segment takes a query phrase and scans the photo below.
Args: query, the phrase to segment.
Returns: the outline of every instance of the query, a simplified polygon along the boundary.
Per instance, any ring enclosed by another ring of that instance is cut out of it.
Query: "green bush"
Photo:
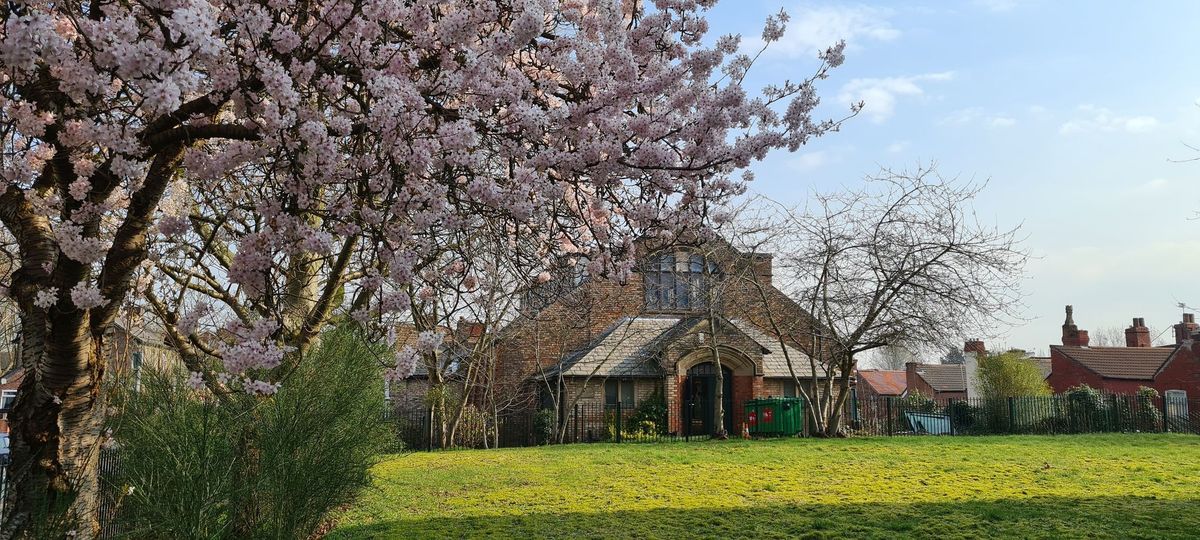
[[[1103,394],[1098,390],[1087,385],[1081,384],[1067,389],[1066,394],[1068,401],[1068,424],[1072,432],[1100,432],[1111,431],[1111,415],[1105,403]]]
[[[1162,430],[1163,422],[1162,414],[1157,405],[1160,394],[1156,389],[1144,386],[1140,386],[1136,394],[1137,410],[1134,416],[1135,425],[1137,430],[1143,432],[1154,432]]]
[[[900,405],[901,410],[907,412],[914,412],[933,413],[937,408],[937,403],[931,398],[924,395],[918,391],[913,391],[901,400]]]
[[[630,426],[636,426],[638,431],[646,435],[661,435],[666,434],[668,410],[664,394],[660,388],[656,388],[648,397],[638,404],[634,412],[629,418],[628,422]]]
[[[555,409],[541,409],[534,414],[533,421],[533,432],[535,440],[535,444],[540,445],[549,444],[553,439],[557,423],[557,417],[555,413]]]
[[[268,399],[233,393],[220,400],[182,385],[182,373],[145,373],[140,392],[125,391],[113,397],[117,410],[113,423],[121,463],[114,480],[121,496],[116,527],[130,538],[252,538],[297,539],[310,537],[331,510],[349,503],[368,482],[368,468],[377,453],[389,448],[389,429],[381,419],[384,402],[377,350],[347,328],[324,333],[321,344],[283,380],[280,391]]]

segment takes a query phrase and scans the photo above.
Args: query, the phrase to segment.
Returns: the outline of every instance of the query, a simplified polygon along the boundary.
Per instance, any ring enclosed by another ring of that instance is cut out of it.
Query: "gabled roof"
[[[812,377],[813,373],[808,355],[797,349],[788,345],[780,346],[779,340],[771,338],[748,321],[737,319],[733,319],[728,322],[764,349],[763,350],[763,376],[768,377],[792,377],[792,372],[801,377]],[[820,365],[815,372],[823,377],[825,372]],[[789,370],[787,362],[790,357],[793,369]],[[783,351],[787,351],[786,357]]]
[[[901,370],[882,370],[870,369],[870,370],[858,370],[859,379],[866,384],[877,394],[883,396],[903,396],[907,389],[907,379],[906,372]]]
[[[1179,347],[1173,345],[1164,347],[1095,347],[1051,346],[1052,350],[1058,352],[1104,378],[1134,380],[1152,380]]]
[[[961,364],[921,364],[916,367],[916,373],[937,392],[966,392],[965,366]]]
[[[675,341],[696,330],[697,325],[708,324],[704,318],[693,316],[655,316],[623,317],[603,332],[587,346],[568,355],[561,366],[561,375],[568,376],[632,377],[639,376],[662,376],[662,370],[659,364],[658,353]],[[786,345],[787,356],[782,353],[785,349],[748,321],[721,319],[721,324],[745,336],[758,347],[763,359],[763,375],[767,377],[792,377],[792,370],[788,369],[786,358],[790,357],[797,376],[806,377],[811,373],[807,355],[795,348]],[[558,375],[560,371],[552,370],[544,375]]]
[[[561,374],[565,376],[584,376],[593,375],[602,377],[615,376],[660,376],[662,372],[656,361],[656,356],[665,335],[680,325],[685,320],[679,317],[640,316],[636,317],[623,317],[604,331],[588,346],[568,355],[561,366]]]

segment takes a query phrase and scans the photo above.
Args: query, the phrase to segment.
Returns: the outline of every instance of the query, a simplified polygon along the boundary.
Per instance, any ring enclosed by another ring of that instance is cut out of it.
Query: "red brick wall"
[[[1190,399],[1200,399],[1200,360],[1194,351],[1186,348],[1177,351],[1168,363],[1153,381],[1141,380],[1105,379],[1056,350],[1052,350],[1052,372],[1047,380],[1055,393],[1061,393],[1073,386],[1083,384],[1112,393],[1125,394],[1135,393],[1142,385],[1154,388],[1162,394],[1169,390],[1184,390]]]
[[[1176,352],[1174,356],[1159,374],[1153,385],[1162,395],[1168,390],[1186,390],[1188,400],[1200,399],[1200,356],[1196,352],[1196,348],[1182,348]]]

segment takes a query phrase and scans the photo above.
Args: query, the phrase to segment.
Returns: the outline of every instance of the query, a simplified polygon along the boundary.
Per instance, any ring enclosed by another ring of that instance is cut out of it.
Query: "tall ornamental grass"
[[[301,539],[309,537],[334,509],[349,503],[368,482],[368,469],[377,454],[390,449],[392,437],[381,417],[385,405],[378,356],[384,352],[369,344],[349,328],[326,332],[319,346],[286,375],[279,393],[267,398],[232,393],[218,399],[206,391],[196,391],[183,384],[185,373],[146,373],[138,392],[128,388],[117,391],[113,426],[120,466],[108,484],[117,513],[113,525],[121,537],[218,539],[235,538]]]

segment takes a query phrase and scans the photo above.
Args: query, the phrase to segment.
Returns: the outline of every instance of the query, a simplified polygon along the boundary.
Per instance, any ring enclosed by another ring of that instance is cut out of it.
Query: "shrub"
[[[1073,432],[1094,432],[1111,430],[1111,421],[1108,408],[1104,402],[1104,398],[1100,391],[1087,385],[1080,384],[1067,389],[1069,424]]]
[[[533,427],[533,433],[535,440],[535,444],[540,445],[549,444],[553,439],[557,423],[556,419],[555,409],[541,409],[535,413],[532,421]]]
[[[1157,401],[1160,397],[1159,393],[1156,389],[1144,386],[1140,386],[1136,394],[1137,410],[1134,416],[1135,425],[1137,430],[1144,432],[1161,431],[1163,419],[1161,412],[1157,406]]]
[[[121,465],[115,479],[124,496],[118,509],[117,526],[130,538],[308,538],[331,510],[348,503],[368,482],[368,468],[379,451],[389,449],[389,429],[380,416],[385,407],[377,351],[348,328],[324,333],[321,344],[283,380],[281,390],[269,399],[236,394],[217,400],[206,392],[196,392],[182,385],[182,373],[145,373],[141,392],[127,391],[113,397],[119,411],[112,424],[120,447]]]
[[[900,410],[907,412],[921,412],[930,413],[934,412],[937,408],[936,402],[931,398],[922,394],[918,391],[914,391],[902,399],[900,403]]]
[[[637,426],[637,430],[647,435],[655,434],[660,435],[665,434],[668,424],[667,420],[668,410],[664,394],[660,388],[656,388],[651,394],[638,405],[628,421],[631,426]]]

